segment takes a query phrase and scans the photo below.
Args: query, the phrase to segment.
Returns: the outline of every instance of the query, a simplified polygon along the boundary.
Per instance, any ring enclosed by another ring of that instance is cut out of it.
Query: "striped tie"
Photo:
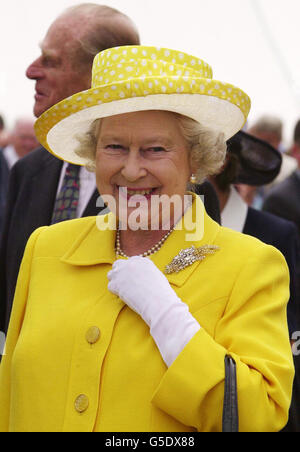
[[[54,210],[52,220],[52,224],[76,218],[77,216],[77,210],[79,198],[80,181],[79,174],[81,167],[77,165],[72,164],[68,164],[61,189],[55,202]]]

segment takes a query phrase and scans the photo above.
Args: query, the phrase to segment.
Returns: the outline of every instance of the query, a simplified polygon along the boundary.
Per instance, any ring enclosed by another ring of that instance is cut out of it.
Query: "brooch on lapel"
[[[178,255],[176,255],[170,264],[165,267],[165,273],[168,274],[177,273],[189,266],[190,266],[197,261],[202,261],[209,255],[213,254],[220,249],[218,246],[207,245],[197,248],[194,245],[191,247],[180,251]]]

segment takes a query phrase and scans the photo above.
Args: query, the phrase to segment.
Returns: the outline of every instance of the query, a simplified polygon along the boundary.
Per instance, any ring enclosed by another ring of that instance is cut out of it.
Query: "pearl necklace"
[[[159,242],[147,251],[144,253],[139,255],[139,257],[147,257],[159,251],[164,243],[173,231],[175,227],[175,225]],[[115,248],[116,256],[121,256],[126,258],[130,258],[122,251],[120,243],[120,231],[118,227],[117,231],[116,236],[116,246]]]

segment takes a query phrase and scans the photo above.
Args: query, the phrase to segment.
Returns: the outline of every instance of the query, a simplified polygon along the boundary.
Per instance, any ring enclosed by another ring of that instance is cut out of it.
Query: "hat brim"
[[[235,154],[238,158],[239,165],[237,174],[233,183],[236,184],[245,184],[253,186],[261,186],[271,183],[278,175],[280,171],[282,163],[282,156],[280,152],[265,141],[257,138],[245,132],[240,131],[227,142],[228,148],[228,152]]]
[[[95,120],[111,116],[134,112],[150,110],[160,110],[178,113],[191,118],[208,128],[224,134],[226,140],[233,136],[244,126],[250,107],[250,99],[240,90],[232,85],[213,80],[189,78],[179,79],[174,77],[164,81],[169,83],[158,82],[157,78],[146,77],[142,80],[134,80],[97,87],[74,95],[62,101],[47,111],[36,121],[35,128],[36,134],[41,144],[55,156],[68,162],[80,165],[84,165],[88,162],[74,152],[79,145],[76,136],[86,134]]]

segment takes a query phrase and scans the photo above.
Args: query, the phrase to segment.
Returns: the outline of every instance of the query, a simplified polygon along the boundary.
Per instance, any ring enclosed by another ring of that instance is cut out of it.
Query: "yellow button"
[[[99,340],[101,333],[99,328],[95,326],[93,326],[87,331],[86,335],[86,339],[89,344],[95,344]]]
[[[83,394],[80,394],[76,399],[74,404],[77,412],[82,413],[86,411],[88,409],[89,405],[89,400],[87,396]]]

